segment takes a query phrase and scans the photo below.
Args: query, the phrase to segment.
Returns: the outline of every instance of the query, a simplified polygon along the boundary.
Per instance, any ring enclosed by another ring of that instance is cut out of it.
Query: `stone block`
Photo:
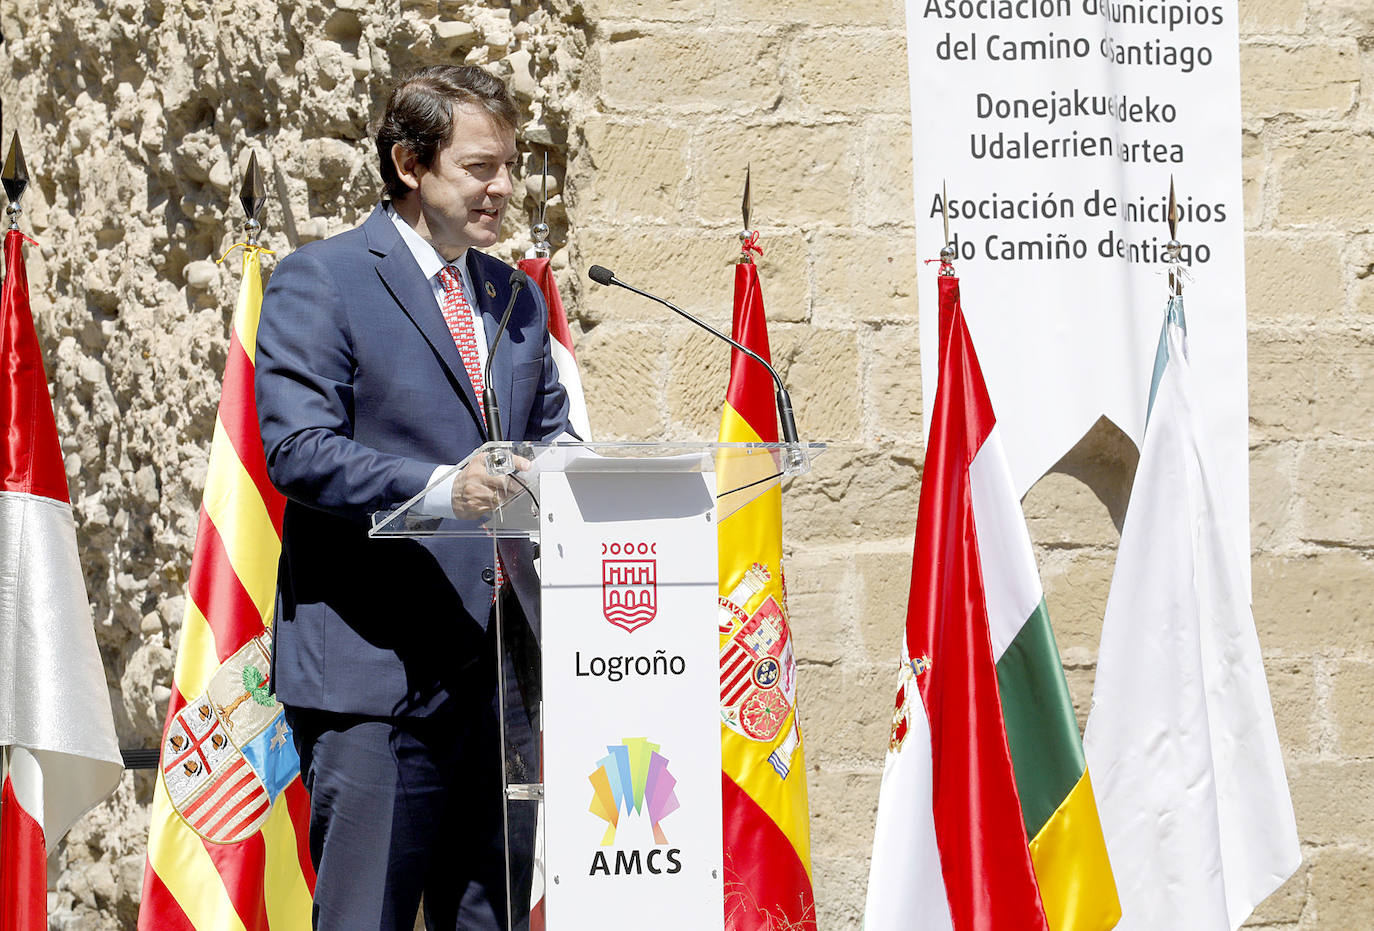
[[[855,26],[870,25],[889,25],[900,30],[904,22],[902,5],[891,0],[777,0],[766,4],[744,5],[730,3],[722,4],[719,15],[726,21],[755,22],[786,24]],[[900,53],[905,58],[905,49]]]
[[[808,785],[811,814],[811,837],[813,854],[822,854],[828,858],[844,858],[865,862],[871,854],[879,795],[880,770],[860,773],[830,770],[824,767],[813,773]]]
[[[1307,0],[1247,0],[1239,8],[1239,26],[1242,36],[1257,34],[1297,34],[1303,32],[1306,18]]]
[[[752,165],[751,195],[756,215],[783,227],[800,228],[846,226],[866,220],[856,208],[860,187],[861,139],[850,123],[807,125],[793,123],[751,124],[734,121],[727,125],[703,128],[693,141],[692,187],[696,215],[709,224],[737,221],[746,165]]]
[[[632,6],[615,0],[591,0],[585,5],[588,18],[593,21],[608,20],[618,22],[624,20],[648,22],[701,22],[710,20],[715,8],[715,0],[638,0]]]
[[[1361,0],[1309,0],[1308,26],[1326,35],[1365,37],[1374,35],[1374,8]]]
[[[600,98],[608,110],[640,113],[647,107],[662,107],[701,111],[759,112],[771,109],[781,95],[781,46],[773,36],[760,35],[756,30],[681,30],[666,33],[642,34],[618,40],[614,38],[601,47]]]
[[[796,71],[796,102],[806,111],[850,114],[872,111],[905,115],[909,113],[910,101],[906,62],[907,38],[899,31],[836,32],[828,30],[824,38],[808,31],[800,35]],[[871,67],[874,62],[884,62],[886,67]]]
[[[895,679],[904,632],[909,597],[912,563],[912,541],[889,541],[895,550],[873,551],[866,547],[859,550],[856,557],[857,572],[856,621],[861,649],[866,660],[878,667],[891,669]]]
[[[1039,547],[1115,547],[1120,538],[1106,505],[1097,497],[1090,485],[1078,477],[1059,471],[1050,471],[1039,479],[1021,501],[1031,539]],[[1107,463],[1092,463],[1097,468],[1108,469]]]
[[[788,606],[797,660],[801,663],[832,664],[867,658],[855,628],[861,621],[855,614],[855,557],[847,553],[836,553],[833,548],[799,550],[785,559]],[[784,539],[791,537],[784,524]]]
[[[729,378],[730,349],[712,336],[685,322],[674,322],[665,327],[665,342],[670,350],[670,360],[666,383],[666,389],[670,429],[676,438],[717,436]]]
[[[880,325],[874,329],[859,331],[863,368],[864,432],[881,446],[896,442],[909,449],[921,445],[921,385],[917,329],[914,323]]]
[[[913,538],[919,489],[920,465],[916,459],[854,443],[836,443],[816,461],[811,473],[785,486],[785,513],[789,531],[799,541],[814,541],[828,544],[844,540],[867,542],[899,538],[909,541]]]
[[[1076,649],[1091,657],[1096,656],[1115,560],[1115,550],[1084,549],[1080,550],[1055,550],[1037,552],[1047,608],[1061,655]]]
[[[587,401],[589,417],[595,427],[597,440],[649,441],[662,437],[666,428],[661,388],[667,361],[661,349],[661,339],[658,328],[639,327],[599,327],[583,335],[577,346],[578,361]]]
[[[1271,657],[1265,661],[1266,676],[1281,747],[1288,759],[1316,750],[1316,732],[1318,728],[1316,689],[1316,673],[1311,659],[1275,658]]]
[[[1256,327],[1251,329],[1249,343],[1250,417],[1252,439],[1277,441],[1294,437],[1337,437],[1349,441],[1374,439],[1374,332],[1330,327]],[[1341,453],[1333,449],[1316,456],[1305,454],[1302,467],[1309,469]],[[1312,490],[1310,473],[1300,473],[1304,490]]]
[[[1315,906],[1316,928],[1367,928],[1370,922],[1370,889],[1374,881],[1374,857],[1368,848],[1333,847],[1320,850],[1314,855],[1310,873],[1310,895]]]
[[[1250,233],[1245,240],[1245,260],[1248,321],[1252,324],[1281,323],[1304,325],[1341,316],[1344,310],[1345,291],[1342,273],[1341,237],[1333,235],[1300,235],[1277,233]]]
[[[1346,265],[1352,269],[1354,277],[1350,291],[1353,314],[1362,324],[1374,323],[1374,235],[1352,236],[1346,255]]]
[[[863,187],[862,211],[857,218],[858,225],[869,227],[885,225],[907,227],[914,222],[913,171],[910,118],[904,116],[899,118],[876,117],[866,120],[862,126],[861,179]],[[917,258],[935,258],[940,248],[936,246],[930,255],[918,254]]]
[[[1278,201],[1275,219],[1282,225],[1292,224],[1319,229],[1363,229],[1369,216],[1374,213],[1374,186],[1333,183],[1337,178],[1361,178],[1374,176],[1374,136],[1343,131],[1317,131],[1306,135],[1276,151]]]
[[[663,296],[724,331],[730,332],[738,241],[736,233],[717,230],[665,230],[628,225],[624,227],[595,227],[579,232],[578,245],[583,265],[604,264],[629,283]],[[809,285],[807,246],[801,232],[772,232],[760,237],[766,252],[757,262],[768,321],[802,322],[809,314]],[[588,304],[593,300],[599,318],[663,322],[678,319],[668,309],[623,289],[587,285]]]
[[[1334,646],[1369,645],[1374,625],[1374,560],[1354,550],[1336,549],[1314,554],[1294,556],[1260,555],[1252,560],[1253,608],[1262,650],[1304,654],[1327,650]]]
[[[1296,463],[1299,450],[1297,443],[1288,442],[1254,449],[1250,455],[1250,513],[1252,551],[1259,552],[1281,549],[1295,538],[1294,525],[1297,503]]]
[[[799,699],[808,765],[824,770],[829,767],[879,768],[889,745],[896,683],[896,670],[886,666],[881,669],[859,664],[842,663],[831,666],[804,664],[799,669]]]
[[[1282,926],[1290,922],[1295,929],[1303,911],[1304,905],[1308,898],[1308,892],[1310,865],[1305,860],[1290,877],[1255,909],[1245,926],[1262,926],[1267,927]]]
[[[1369,643],[1354,646],[1366,655],[1366,659],[1341,661],[1337,666],[1332,684],[1328,707],[1336,725],[1339,752],[1345,757],[1374,757],[1374,664],[1369,661],[1372,653]]]
[[[817,927],[829,931],[861,931],[868,876],[868,858],[832,857],[813,850],[813,886],[816,904]]]
[[[799,431],[803,439],[828,442],[851,441],[859,439],[859,361],[857,333],[853,330],[781,325],[771,328],[772,361],[787,386],[793,402]]]
[[[818,230],[811,236],[814,259],[814,301],[818,314],[844,316],[848,319],[879,323],[900,322],[915,328],[917,307],[916,290],[917,261],[913,231],[908,227],[880,233],[863,230]]]
[[[1374,545],[1374,456],[1369,443],[1353,444],[1323,442],[1311,444],[1303,449],[1298,462],[1298,473],[1302,480],[1304,493],[1299,505],[1297,527],[1299,535],[1305,542],[1328,545],[1351,545],[1366,549]]]
[[[1240,56],[1243,117],[1248,119],[1290,114],[1308,117],[1337,118],[1347,113],[1355,103],[1359,92],[1360,70],[1359,54],[1353,40],[1338,40],[1328,43],[1297,45],[1286,45],[1252,42],[1242,44]]]
[[[1374,794],[1374,761],[1340,761],[1323,760],[1287,764],[1287,774],[1298,825],[1299,837],[1304,844],[1366,844],[1374,834],[1374,809],[1367,802]]]
[[[1268,160],[1264,144],[1256,133],[1242,131],[1242,191],[1246,229],[1254,229],[1261,223],[1266,205],[1266,192],[1265,176]]]
[[[569,193],[576,198],[573,205],[587,221],[602,220],[624,225],[639,219],[680,221],[685,203],[685,189],[688,172],[688,133],[661,121],[620,123],[594,117],[583,126],[585,147],[575,167],[576,190]]]

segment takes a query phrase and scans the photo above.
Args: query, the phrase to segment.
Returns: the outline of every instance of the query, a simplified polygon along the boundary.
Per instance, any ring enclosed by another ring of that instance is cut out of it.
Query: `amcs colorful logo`
[[[677,779],[669,772],[667,758],[658,753],[660,746],[643,738],[627,738],[621,744],[607,747],[608,755],[599,761],[598,766],[589,777],[594,791],[589,811],[608,823],[600,846],[613,845],[622,814],[646,816],[650,819],[655,844],[666,845],[668,841],[661,827],[662,820],[681,806],[674,791]]]

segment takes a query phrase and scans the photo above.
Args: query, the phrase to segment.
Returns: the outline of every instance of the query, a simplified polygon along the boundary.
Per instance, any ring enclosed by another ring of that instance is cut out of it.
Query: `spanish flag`
[[[309,800],[301,780],[292,736],[270,684],[271,614],[275,593],[284,499],[268,481],[253,392],[255,341],[262,298],[259,246],[245,246],[241,289],[233,323],[189,581],[187,604],[151,811],[147,861],[138,925],[141,931],[287,931],[310,928],[314,875],[308,847]]]
[[[735,456],[725,453],[718,468],[719,491],[755,485],[735,494],[743,501],[752,495],[760,478],[765,492],[737,506],[726,493],[719,506],[719,609],[725,917],[726,931],[817,928],[811,876],[806,775],[796,699],[796,670],[782,564],[781,490],[771,456]],[[757,362],[735,349],[719,437],[722,443],[778,442],[771,375]],[[757,269],[746,253],[736,268],[732,337],[770,362],[766,320]],[[763,475],[755,476],[759,460],[768,460]]]

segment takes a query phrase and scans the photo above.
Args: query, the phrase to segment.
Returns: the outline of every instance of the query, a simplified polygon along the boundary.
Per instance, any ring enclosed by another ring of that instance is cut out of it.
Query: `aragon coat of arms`
[[[271,634],[265,630],[219,665],[202,694],[178,711],[165,732],[161,758],[162,777],[173,807],[195,832],[211,843],[228,844],[244,840],[260,830],[276,798],[299,773],[299,760],[283,710],[269,689]]]

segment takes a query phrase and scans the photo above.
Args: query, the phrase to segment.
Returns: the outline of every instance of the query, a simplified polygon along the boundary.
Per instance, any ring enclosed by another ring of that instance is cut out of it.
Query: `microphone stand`
[[[798,435],[792,402],[780,376],[774,367],[755,352],[704,321],[662,298],[631,285],[616,277],[613,272],[599,265],[594,265],[589,269],[588,276],[598,284],[618,286],[662,305],[732,346],[764,366],[776,384],[776,403],[783,442],[785,446],[783,462],[784,474],[792,475],[799,474],[806,469],[807,457]]]

